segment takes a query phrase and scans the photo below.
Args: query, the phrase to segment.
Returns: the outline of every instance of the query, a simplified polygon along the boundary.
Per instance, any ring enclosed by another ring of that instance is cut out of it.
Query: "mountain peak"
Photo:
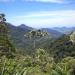
[[[34,28],[28,26],[24,24],[20,24],[22,25],[17,26],[24,29],[29,29],[30,30]]]
[[[23,24],[22,24],[17,27],[29,27],[27,25]]]

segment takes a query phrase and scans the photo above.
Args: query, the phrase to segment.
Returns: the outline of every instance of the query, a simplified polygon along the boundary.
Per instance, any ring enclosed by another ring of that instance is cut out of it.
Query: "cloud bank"
[[[22,24],[23,23],[36,28],[39,27],[50,27],[61,26],[59,27],[64,26],[71,26],[75,25],[75,10],[61,10],[57,11],[44,11],[36,12],[32,12],[18,16],[19,15],[12,17],[13,18],[9,21],[17,25]]]
[[[63,3],[65,1],[63,0],[24,0],[22,1],[34,2],[45,2],[56,3]]]
[[[36,2],[49,3],[59,3],[60,4],[65,3],[69,3],[73,2],[71,3],[75,2],[74,0],[0,0],[0,2],[16,2],[14,1],[20,2],[18,1],[27,2]]]

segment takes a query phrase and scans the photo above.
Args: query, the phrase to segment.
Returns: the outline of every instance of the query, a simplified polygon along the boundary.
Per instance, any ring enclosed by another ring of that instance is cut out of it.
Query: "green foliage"
[[[54,61],[52,57],[50,57],[46,51],[42,49],[37,49],[37,51],[35,55],[35,58],[31,57],[27,55],[28,56],[16,55],[17,56],[13,59],[9,58],[11,59],[9,59],[4,56],[0,58],[0,75],[75,75],[75,71],[74,73],[75,67],[75,58],[71,57],[68,57],[61,60],[60,62],[56,63]]]
[[[33,43],[33,50],[32,48],[33,52],[33,57],[34,55],[34,54],[36,51],[35,52],[36,48],[36,43],[37,41],[36,40],[40,39],[45,36],[48,36],[48,33],[46,32],[44,32],[40,30],[33,30],[24,35],[25,37],[30,38],[31,41],[32,39]]]
[[[46,55],[44,50],[42,49],[38,49],[39,53],[36,53],[36,55],[34,59],[32,57],[28,56],[24,57],[26,56],[20,56],[16,55],[18,56],[13,59],[9,59],[5,57],[2,57],[0,60],[0,75],[48,75],[53,72],[50,72],[53,70],[51,69],[55,66],[53,65],[54,63],[52,59],[49,59],[48,60]],[[43,58],[41,58],[37,57],[39,56]],[[43,57],[44,55],[44,59]],[[49,55],[48,57],[49,58]]]
[[[6,21],[5,16],[5,14],[1,13],[0,16],[0,22],[3,23]]]
[[[4,56],[8,57],[12,57],[15,51],[15,49],[11,43],[10,42],[8,37],[8,33],[7,35],[8,31],[6,25],[6,23],[2,23],[4,22],[0,23],[0,56],[6,55]]]
[[[75,59],[72,57],[67,57],[63,59],[62,60],[62,61],[56,65],[56,69],[55,70],[61,75],[74,75],[71,73],[74,73],[75,75],[75,72],[73,71],[75,68]]]
[[[70,56],[74,57],[75,55],[75,44],[73,44],[70,40],[70,36],[68,35],[63,35],[63,36],[57,39],[49,44],[45,44],[44,46],[45,50],[46,48],[47,50],[50,54],[51,55],[56,59],[56,62],[61,60],[61,59],[65,57]]]

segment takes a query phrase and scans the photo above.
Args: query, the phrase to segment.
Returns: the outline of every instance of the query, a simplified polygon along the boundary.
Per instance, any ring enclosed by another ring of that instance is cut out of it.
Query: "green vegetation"
[[[12,45],[10,41],[9,42],[8,33],[7,35],[8,31],[6,25],[4,16],[6,15],[1,14],[0,15],[2,15],[3,18],[0,19],[2,19],[0,23],[0,56],[6,55],[4,56],[9,57],[10,57],[14,54],[15,50],[15,49]]]
[[[29,55],[29,53],[21,52],[24,50],[20,50],[20,53],[17,48],[17,52],[14,46],[15,46],[15,43],[13,47],[12,41],[13,40],[9,39],[8,30],[7,23],[5,21],[5,15],[1,14],[0,15],[0,75],[75,75],[75,44],[70,40],[75,36],[73,33],[73,37],[71,37],[68,35],[64,35],[61,37],[57,39],[53,40],[51,40],[51,38],[47,36],[47,32],[43,32],[39,30],[34,31],[30,31],[30,33],[29,30],[22,34],[28,33],[27,32],[29,33],[27,34],[25,35],[28,37],[25,37],[27,40],[26,44],[27,43],[29,38],[30,38],[32,42],[29,44],[33,45],[30,47],[30,46],[28,47],[32,50],[28,52],[32,52],[30,53],[33,54],[32,46],[34,45],[35,51],[34,58],[33,55]],[[36,48],[35,45],[35,40],[37,43],[38,42],[37,44],[36,42]],[[42,39],[41,39],[39,38],[43,38],[43,40]],[[75,41],[74,38],[73,41]],[[36,40],[40,40],[38,41],[36,41]],[[42,40],[42,42],[40,42],[41,40]],[[31,43],[33,43],[34,41],[34,44]],[[44,35],[45,37],[43,37]],[[25,43],[24,45],[26,45]]]
[[[46,32],[44,32],[40,30],[33,30],[31,31],[26,34],[25,33],[25,37],[27,37],[31,40],[33,40],[33,52],[35,52],[36,46],[36,40],[40,39],[45,36],[48,36],[48,33]]]
[[[75,57],[75,44],[73,44],[70,40],[70,36],[68,35],[63,35],[63,36],[59,38],[54,41],[51,42],[44,45],[42,46],[44,47],[40,47],[46,49],[48,53],[50,53],[51,56],[55,58],[56,62],[61,60],[61,59],[66,57],[69,56]]]
[[[28,56],[17,55],[14,59],[9,59],[5,57],[4,56],[0,58],[0,75],[75,75],[75,59],[72,57],[67,57],[61,60],[60,62],[56,63],[54,62],[53,58],[49,56],[49,54],[45,52],[46,51],[42,49],[38,49],[35,55],[35,56],[34,60],[32,57]]]

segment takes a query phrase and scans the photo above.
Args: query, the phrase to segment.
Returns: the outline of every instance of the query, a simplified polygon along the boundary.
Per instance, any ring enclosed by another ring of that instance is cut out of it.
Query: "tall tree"
[[[31,39],[29,40],[33,40],[33,52],[35,52],[36,46],[36,40],[48,35],[49,34],[45,31],[46,32],[39,30],[33,30],[24,35],[29,38]]]
[[[7,56],[11,56],[13,51],[14,53],[15,51],[15,49],[12,45],[9,40],[8,36],[7,32],[8,33],[7,25],[5,24],[8,24],[4,21],[6,21],[5,16],[4,14],[0,14],[0,56],[4,56],[3,55]]]

